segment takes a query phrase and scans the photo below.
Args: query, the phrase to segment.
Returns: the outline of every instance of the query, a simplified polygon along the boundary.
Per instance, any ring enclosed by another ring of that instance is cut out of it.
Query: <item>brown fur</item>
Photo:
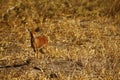
[[[38,49],[48,45],[48,41],[47,37],[40,35],[42,36],[37,36],[36,38],[35,31],[33,29],[31,32],[28,28],[29,33],[30,31],[31,40],[31,46],[34,50],[34,52],[38,52]]]
[[[35,37],[34,40],[33,44],[35,48],[35,52],[38,51],[38,48],[41,48],[48,45],[48,39],[44,36],[37,36],[39,37]]]

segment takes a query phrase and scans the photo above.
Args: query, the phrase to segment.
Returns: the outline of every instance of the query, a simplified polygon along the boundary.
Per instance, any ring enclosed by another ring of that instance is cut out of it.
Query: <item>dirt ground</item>
[[[67,16],[63,16],[60,18],[47,18],[46,17],[45,22],[43,17],[39,17],[33,6],[32,8],[32,12],[29,8],[25,9],[23,8],[29,6],[24,6],[17,4],[16,6],[12,7],[10,7],[16,3],[11,2],[5,4],[10,6],[4,7],[6,6],[2,2],[2,7],[0,11],[1,16],[0,21],[0,80],[119,80],[120,78],[120,26],[116,24],[114,24],[114,20],[106,18],[107,17],[100,17],[96,19],[94,19],[83,17],[72,18]],[[35,55],[38,53],[35,53],[31,47],[29,31],[28,33],[27,28],[34,29],[39,29],[37,33],[37,35],[45,35],[48,39],[48,46],[44,47],[42,53],[40,50],[38,54],[39,58]]]

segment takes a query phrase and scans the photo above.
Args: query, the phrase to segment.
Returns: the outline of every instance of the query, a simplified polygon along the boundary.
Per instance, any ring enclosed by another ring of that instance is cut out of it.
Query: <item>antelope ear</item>
[[[35,32],[39,32],[40,30],[40,28],[38,26],[35,30]]]

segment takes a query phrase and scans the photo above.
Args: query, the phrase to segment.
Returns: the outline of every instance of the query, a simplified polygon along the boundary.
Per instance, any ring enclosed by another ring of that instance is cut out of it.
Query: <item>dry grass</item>
[[[20,0],[13,1],[15,0],[0,0],[1,7],[0,14],[0,71],[0,79],[3,80],[99,80],[120,80],[120,28],[118,22],[119,18],[115,19],[115,18],[111,19],[112,17],[109,18],[104,16],[98,15],[96,15],[106,8],[101,7],[99,8],[97,7],[99,0],[95,0],[94,4],[89,2],[93,0],[86,0],[80,4],[83,6],[79,6],[80,2],[76,3],[72,0],[69,2],[66,0],[61,1],[61,4],[58,4],[60,0],[54,1],[50,1],[46,3],[48,0],[38,1],[28,0],[18,1]],[[40,28],[40,32],[38,32],[38,35],[43,34],[48,37],[49,41],[49,45],[43,49],[44,54],[39,53],[40,58],[37,58],[33,50],[30,46],[30,36],[26,29],[26,28],[33,28]],[[117,12],[117,8],[112,8],[116,5],[113,5],[110,9],[111,14],[114,14],[115,16],[119,16],[118,14],[112,13],[112,10]],[[81,8],[84,11],[81,14]],[[104,5],[101,1],[101,6]],[[67,6],[63,5],[64,2]],[[77,12],[72,12],[75,10]],[[80,0],[75,0],[78,1]]]

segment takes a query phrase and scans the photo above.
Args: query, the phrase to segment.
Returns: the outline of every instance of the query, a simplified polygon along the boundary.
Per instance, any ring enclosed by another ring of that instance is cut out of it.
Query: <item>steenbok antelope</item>
[[[38,36],[37,37],[34,30],[26,29],[29,31],[31,39],[31,47],[33,48],[34,52],[37,52],[37,55],[40,48],[41,49],[46,46],[48,45],[48,41],[47,37],[43,36],[44,35]]]

